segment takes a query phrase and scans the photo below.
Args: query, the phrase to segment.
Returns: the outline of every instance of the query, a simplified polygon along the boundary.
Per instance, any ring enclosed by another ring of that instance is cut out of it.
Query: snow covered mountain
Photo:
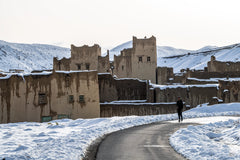
[[[216,56],[216,60],[223,61],[234,61],[232,62],[240,61],[240,44],[233,44],[235,45],[231,45],[222,47],[205,47],[202,49],[185,54],[176,56],[162,57],[158,57],[158,66],[162,66],[173,67],[175,73],[181,71],[179,70],[189,68],[192,69],[204,69],[204,67],[207,67],[207,62],[210,61],[212,55]]]
[[[29,72],[33,70],[46,69],[52,69],[53,57],[63,58],[61,57],[70,57],[70,49],[51,45],[37,44],[27,44],[11,43],[3,41],[0,40],[0,70],[7,71],[10,69],[23,69],[27,72]]]

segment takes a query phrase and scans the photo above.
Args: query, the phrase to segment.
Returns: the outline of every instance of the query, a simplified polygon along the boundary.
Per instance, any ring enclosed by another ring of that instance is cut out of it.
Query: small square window
[[[39,105],[46,104],[47,103],[47,99],[46,94],[42,93],[39,93],[39,100],[38,98]]]
[[[69,103],[73,103],[74,101],[74,96],[73,95],[69,95],[68,97],[68,101]]]
[[[80,70],[81,70],[81,64],[77,64],[77,69]]]
[[[139,62],[142,62],[142,57],[139,57]]]
[[[151,61],[151,57],[147,57],[147,61],[150,62]]]
[[[84,95],[80,95],[79,98],[79,102],[84,103],[85,102]]]
[[[90,64],[87,63],[86,66],[86,70],[89,70],[90,68]]]

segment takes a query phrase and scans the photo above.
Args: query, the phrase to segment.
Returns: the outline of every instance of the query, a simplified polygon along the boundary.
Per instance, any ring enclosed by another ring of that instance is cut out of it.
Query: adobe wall
[[[90,47],[86,45],[85,45],[81,47],[77,47],[73,45],[71,45],[71,60],[70,69],[73,70],[98,70],[98,56],[101,56],[101,50],[100,46],[95,44],[94,46]],[[89,65],[89,69],[87,69],[87,65]]]
[[[109,59],[109,55],[108,53],[105,57],[99,56],[98,57],[98,73],[109,73],[110,71],[110,64]]]
[[[143,39],[138,39],[135,37],[133,37],[133,47],[132,66],[132,77],[146,80],[151,80],[151,82],[156,84],[156,78],[157,58],[157,54],[156,39],[153,35],[152,37]],[[139,57],[142,57],[142,61],[139,61]],[[148,57],[150,57],[150,61],[148,61]]]
[[[60,116],[66,116],[72,119],[83,118],[95,118],[100,116],[100,111],[98,85],[98,76],[96,70],[91,72],[72,72],[68,73],[56,72],[47,75],[35,74],[24,76],[24,80],[21,76],[14,75],[9,78],[4,78],[6,77],[0,79],[0,123],[18,122],[27,121],[41,122],[44,117],[49,117],[56,120]],[[83,97],[84,102],[80,102],[79,96],[81,95],[85,96]],[[70,95],[74,96],[73,97],[72,101],[70,101]]]
[[[135,115],[140,116],[151,115],[168,114],[172,113],[176,113],[176,103],[168,103],[170,104],[164,103],[154,103],[156,104],[150,103],[145,103],[137,104],[139,103],[125,104],[127,103],[120,104],[102,103],[100,105],[100,116],[103,117],[123,116],[128,116]],[[186,110],[185,104],[184,106],[184,110]]]
[[[206,80],[196,79],[192,78],[194,79],[188,78],[187,77],[185,84],[189,85],[192,84],[215,84],[219,83],[213,80],[212,81],[210,80]]]
[[[131,78],[132,76],[132,49],[125,49],[123,50],[122,50],[120,55],[118,56],[114,55],[114,68],[113,72],[115,76],[116,75],[119,78]]]
[[[171,81],[168,79],[173,78],[174,78],[173,69],[174,68],[162,67],[157,67],[156,71],[157,73],[157,84],[163,85],[168,83]]]
[[[235,72],[240,72],[240,62],[234,62],[228,61],[230,62],[225,62],[217,61],[215,57],[213,55],[211,58],[211,62],[210,60],[207,65],[208,65],[208,72],[233,72],[237,71]]]
[[[159,87],[155,87],[156,102],[175,102],[177,101],[177,97],[180,96],[185,103],[186,101],[186,105],[190,105],[190,107],[195,107],[200,104],[207,103],[211,100],[212,97],[216,97],[217,95],[217,87],[212,86],[198,87],[198,85],[194,86],[186,86],[182,85],[185,87],[177,87],[171,88],[170,86],[163,89],[157,88]]]
[[[219,82],[219,86],[218,97],[223,100],[224,103],[239,102],[240,102],[240,81],[224,81],[220,80]]]
[[[144,81],[140,81],[136,79],[121,79],[113,78],[111,74],[99,74],[98,78],[99,86],[100,102],[108,102],[120,100],[143,100],[147,99],[147,83]]]
[[[187,73],[189,78],[190,77],[201,79],[217,78],[223,78],[230,77],[234,78],[235,77],[240,77],[240,71],[236,71],[238,70],[234,71],[230,71],[214,72],[204,72],[194,71],[190,71]]]
[[[53,60],[53,69],[56,70],[61,70],[70,71],[70,67],[71,59],[69,58],[70,59],[65,58],[65,57],[60,60],[57,59],[57,57],[54,57]]]

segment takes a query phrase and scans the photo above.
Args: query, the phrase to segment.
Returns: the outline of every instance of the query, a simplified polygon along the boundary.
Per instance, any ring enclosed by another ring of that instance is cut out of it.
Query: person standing
[[[183,103],[180,97],[178,97],[177,104],[176,103],[177,107],[177,110],[178,114],[179,122],[182,121],[183,121],[182,111],[183,109]]]

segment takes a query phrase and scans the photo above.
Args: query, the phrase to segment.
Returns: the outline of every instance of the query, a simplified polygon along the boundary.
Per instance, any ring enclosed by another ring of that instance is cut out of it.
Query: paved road
[[[177,130],[181,128],[186,127],[189,125],[197,125],[192,123],[178,123],[161,122],[132,128],[116,132],[109,135],[103,140],[98,149],[96,159],[99,160],[156,160],[160,160],[159,159],[163,160],[168,159],[166,160],[184,159],[183,157],[173,150],[168,141],[169,136]]]

